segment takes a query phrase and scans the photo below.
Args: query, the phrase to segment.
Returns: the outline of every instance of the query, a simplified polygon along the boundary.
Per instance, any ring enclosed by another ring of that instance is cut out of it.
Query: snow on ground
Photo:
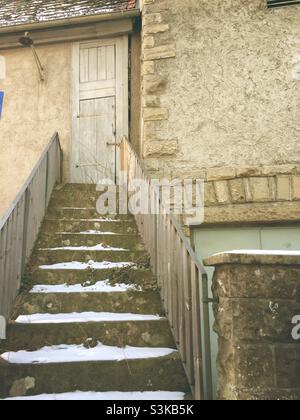
[[[65,294],[74,293],[108,293],[134,291],[141,291],[140,287],[134,285],[120,284],[111,285],[108,279],[105,281],[100,281],[96,283],[91,285],[91,282],[86,282],[85,285],[80,284],[72,285],[65,284],[59,285],[38,285],[34,286],[30,293],[38,293],[42,294],[51,293],[67,293]]]
[[[116,269],[128,267],[133,267],[136,265],[131,262],[121,262],[117,263],[113,262],[100,262],[90,261],[87,263],[72,261],[74,262],[70,262],[60,263],[49,265],[41,265],[39,268],[43,270],[83,270],[90,269],[94,270],[105,269]]]
[[[148,321],[155,321],[163,319],[157,315],[149,315],[126,313],[86,312],[80,313],[72,313],[50,314],[44,314],[22,315],[17,318],[16,323],[25,324],[49,324],[76,323],[99,322],[113,322]]]
[[[166,401],[184,400],[185,394],[181,392],[169,392],[165,391],[151,392],[98,392],[84,392],[76,391],[76,392],[57,394],[46,394],[34,396],[25,397],[9,398],[6,400],[33,400],[50,401],[79,400],[110,401],[114,400],[125,401],[133,401],[135,400],[140,401],[144,400],[151,401],[168,400]]]
[[[11,364],[40,364],[63,363],[94,361],[118,361],[157,358],[167,356],[175,352],[176,350],[168,348],[159,348],[133,347],[127,346],[123,348],[112,346],[107,346],[99,343],[95,348],[87,348],[82,345],[69,345],[47,346],[35,351],[27,351],[9,352],[1,354],[1,358]]]
[[[252,255],[256,255],[285,256],[299,256],[300,258],[300,251],[296,251],[278,250],[235,250],[231,251],[228,251],[216,254],[214,255],[231,254],[241,254]]]
[[[116,233],[112,232],[104,232],[97,230],[86,230],[88,231],[76,232],[78,233],[68,232],[56,232],[56,234],[61,235],[116,235]]]
[[[57,251],[61,250],[80,251],[119,251],[129,251],[128,249],[112,247],[104,245],[105,244],[97,244],[99,245],[91,246],[69,246],[65,247],[47,248],[42,248],[38,250],[43,251]]]

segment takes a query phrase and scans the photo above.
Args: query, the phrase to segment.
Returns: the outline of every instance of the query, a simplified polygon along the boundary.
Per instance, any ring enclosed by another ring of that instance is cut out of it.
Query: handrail
[[[152,266],[158,281],[167,316],[170,322],[176,342],[178,346],[192,391],[196,400],[204,399],[209,400],[213,399],[212,380],[212,371],[209,314],[208,277],[205,269],[192,248],[175,216],[166,212],[159,196],[151,184],[151,179],[139,158],[125,137],[121,143],[120,148],[121,168],[122,172],[127,173],[129,183],[135,179],[141,179],[146,182],[149,188],[149,197],[155,195],[159,205],[159,214],[141,214],[135,215],[136,220],[147,250],[150,254]]]
[[[13,302],[18,292],[25,269],[27,263],[38,235],[40,227],[46,212],[54,186],[62,180],[62,166],[63,156],[58,133],[55,133],[48,144],[25,183],[23,185],[5,215],[0,221],[0,315],[8,319],[10,314]]]

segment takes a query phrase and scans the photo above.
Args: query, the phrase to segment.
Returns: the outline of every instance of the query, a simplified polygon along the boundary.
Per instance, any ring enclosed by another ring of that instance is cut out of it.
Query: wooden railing
[[[12,308],[12,305],[20,287],[26,264],[31,254],[50,200],[51,194],[54,187],[57,182],[61,182],[62,172],[62,152],[58,134],[55,133],[33,170],[31,174],[23,186],[3,219],[0,220],[0,316],[8,319]]]
[[[213,397],[209,314],[208,279],[206,271],[194,252],[183,232],[179,223],[173,215],[167,214],[164,206],[159,197],[156,189],[151,186],[150,179],[143,166],[127,139],[123,139],[120,147],[121,171],[127,174],[126,183],[136,179],[143,180],[148,186],[149,200],[156,196],[159,210],[156,214],[139,214],[135,216],[139,229],[151,258],[152,267],[157,278],[165,308],[166,314],[170,322],[194,397],[198,400],[203,399],[210,401]]]

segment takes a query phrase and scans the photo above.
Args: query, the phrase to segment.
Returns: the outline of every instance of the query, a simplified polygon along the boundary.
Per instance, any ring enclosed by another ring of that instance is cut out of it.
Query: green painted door
[[[269,250],[300,250],[300,225],[296,226],[270,227],[254,227],[202,228],[195,228],[193,234],[193,239],[197,255],[203,259],[216,253],[226,251],[247,249]],[[217,383],[216,360],[218,348],[217,343],[217,337],[212,329],[211,339],[213,358],[213,367],[214,389],[216,396]],[[214,270],[212,267],[206,267],[211,287]],[[213,328],[213,313],[211,308],[211,328]]]

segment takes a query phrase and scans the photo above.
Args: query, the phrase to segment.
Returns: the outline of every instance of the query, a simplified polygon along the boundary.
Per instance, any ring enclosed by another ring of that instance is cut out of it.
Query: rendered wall
[[[267,10],[266,0],[157,0],[144,0],[143,49],[143,152],[149,168],[152,172],[169,176],[202,174],[202,168],[242,167],[266,165],[295,164],[300,162],[300,145],[299,141],[300,125],[300,78],[299,74],[300,52],[300,6]]]
[[[46,70],[46,81],[41,84],[32,54],[29,49],[15,49],[7,51],[0,51],[0,55],[5,58],[6,66],[6,72],[5,79],[0,80],[0,90],[5,91],[3,114],[0,123],[0,218],[4,214],[25,180],[29,175],[36,162],[55,131],[59,132],[65,156],[65,166],[67,171],[69,148],[70,124],[69,88],[70,84],[70,44],[58,44],[37,48],[41,61]]]

